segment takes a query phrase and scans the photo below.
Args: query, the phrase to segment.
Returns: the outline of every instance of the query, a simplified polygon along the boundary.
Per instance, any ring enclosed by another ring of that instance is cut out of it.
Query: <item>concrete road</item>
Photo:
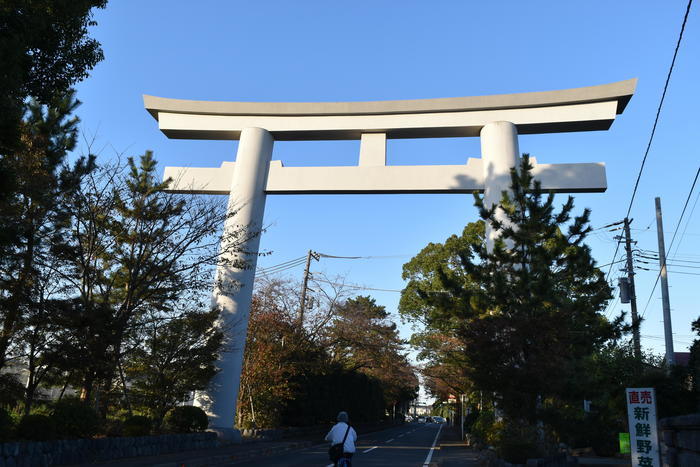
[[[352,459],[353,467],[377,466],[408,467],[420,467],[429,465],[435,454],[435,447],[443,426],[439,424],[421,424],[414,423],[367,434],[358,433],[357,450]],[[259,467],[263,466],[278,467],[287,466],[324,467],[332,464],[328,459],[327,450],[329,446],[325,444],[310,448],[256,460],[224,465],[234,465],[242,467]]]

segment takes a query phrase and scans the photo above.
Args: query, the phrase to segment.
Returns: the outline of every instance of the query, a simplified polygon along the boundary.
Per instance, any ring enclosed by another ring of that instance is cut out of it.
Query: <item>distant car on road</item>
[[[423,423],[422,424],[426,423],[426,417],[422,416],[420,416],[415,420],[419,423]]]
[[[412,416],[410,415],[406,415],[405,418],[405,422],[409,423],[413,421],[414,420]]]
[[[433,423],[434,421],[432,416],[428,416],[426,420],[427,423]]]
[[[434,423],[440,423],[438,424],[446,423],[446,419],[443,417],[437,416],[433,416],[435,417],[432,417]]]

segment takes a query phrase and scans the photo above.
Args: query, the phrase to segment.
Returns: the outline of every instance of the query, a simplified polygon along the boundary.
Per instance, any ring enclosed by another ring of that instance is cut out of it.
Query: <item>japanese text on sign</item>
[[[660,467],[658,438],[656,420],[656,397],[654,388],[628,388],[626,392],[627,398],[628,416],[630,435],[631,458],[633,467]]]

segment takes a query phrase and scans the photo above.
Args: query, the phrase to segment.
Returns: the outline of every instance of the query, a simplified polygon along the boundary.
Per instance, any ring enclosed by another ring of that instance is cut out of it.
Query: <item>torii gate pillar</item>
[[[510,169],[519,167],[519,150],[517,128],[512,122],[504,121],[487,123],[482,129],[480,135],[484,183],[484,206],[489,209],[500,202],[503,191],[510,191],[511,180]],[[491,228],[491,224],[487,223],[485,236],[487,250],[492,251],[496,240],[498,236],[498,232]],[[507,222],[507,217],[503,211],[497,209],[494,214],[496,219],[502,222]]]
[[[194,402],[209,414],[210,429],[217,432],[221,438],[238,442],[241,434],[233,428],[242,369],[244,350],[252,298],[253,288],[266,196],[265,189],[273,147],[273,139],[269,132],[260,128],[244,128],[241,133],[236,159],[236,169],[233,174],[222,242],[222,252],[230,251],[227,242],[239,242],[238,254],[230,253],[220,258],[211,305],[220,309],[219,326],[225,330],[225,344],[217,364],[219,371],[213,379],[208,392],[197,392]]]

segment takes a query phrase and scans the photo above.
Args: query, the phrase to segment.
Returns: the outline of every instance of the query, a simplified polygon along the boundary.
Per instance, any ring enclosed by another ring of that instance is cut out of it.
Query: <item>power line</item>
[[[280,273],[286,270],[294,268],[302,264],[305,260],[305,256],[297,258],[266,268],[259,268],[256,272],[256,276],[262,276]]]
[[[396,292],[400,293],[403,290],[395,289],[386,289],[376,288],[361,286],[351,285],[340,283],[338,283],[322,279],[312,278],[313,281],[326,283],[332,285],[349,288],[353,289],[364,290],[380,291],[389,292]]]
[[[674,270],[674,271],[669,270],[668,272],[673,272],[671,273],[676,274],[691,275],[700,276],[700,273],[696,273],[683,271],[678,271]],[[660,270],[659,269],[655,269],[641,268],[641,267],[638,269],[642,269],[648,271],[652,271],[656,272],[656,271],[660,272]]]
[[[673,70],[682,39],[684,31],[693,0],[689,0],[687,6],[686,10],[670,67],[666,79],[661,98],[659,104],[650,136],[642,161],[633,191],[627,212],[626,217],[629,216],[636,194],[645,163],[650,150],[657,126]]]
[[[700,199],[700,191],[699,191],[694,203],[693,208],[692,208],[687,221],[684,229],[679,240],[679,242],[677,246],[676,247],[676,253],[675,251],[676,255],[679,249],[683,239],[686,234],[687,229],[689,225],[693,215],[699,199]]]
[[[277,272],[288,269],[293,268],[303,263],[303,260],[283,266],[276,266],[268,268],[260,268],[260,273],[264,274],[268,274]]]
[[[601,268],[612,264],[616,264],[627,260],[624,258],[619,260],[599,266],[599,268]]]
[[[372,256],[343,256],[331,255],[320,253],[319,254],[321,257],[335,259],[379,259],[398,258],[402,258],[409,257],[412,255],[394,255]]]
[[[628,208],[625,217],[629,217],[636,195],[638,187],[649,152],[651,147],[667,91],[683,35],[693,0],[689,0],[687,6],[670,67],[667,75],[662,94],[656,114],[648,143],[642,160]],[[613,257],[613,260],[617,255],[620,244],[617,243]],[[612,263],[608,272],[605,279],[609,276],[612,269]]]

